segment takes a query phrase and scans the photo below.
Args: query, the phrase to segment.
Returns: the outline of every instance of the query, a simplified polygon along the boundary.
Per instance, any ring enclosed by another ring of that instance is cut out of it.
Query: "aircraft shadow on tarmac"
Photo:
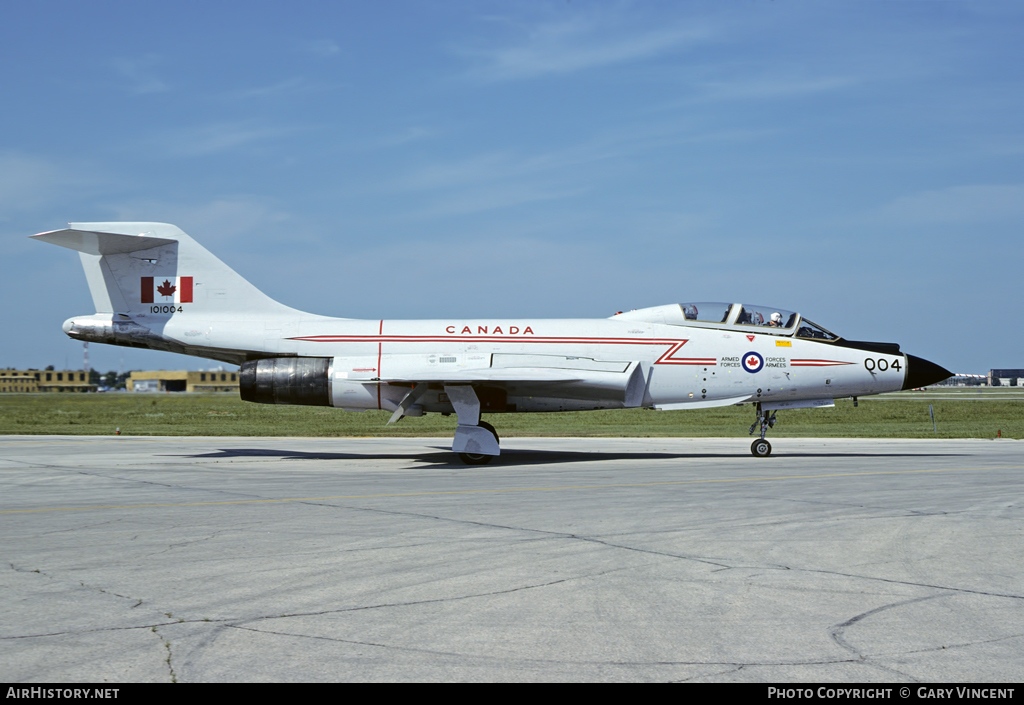
[[[494,468],[529,465],[625,460],[642,461],[684,459],[725,459],[748,458],[753,462],[757,460],[742,450],[732,453],[605,452],[596,452],[565,450],[545,450],[507,449],[487,467]],[[403,460],[426,464],[465,467],[452,450],[441,447],[433,447],[438,452],[412,453],[341,453],[284,449],[248,448],[232,448],[197,454],[177,454],[164,457],[180,457],[222,459],[241,458],[269,458],[283,460]],[[912,457],[921,458],[958,456],[964,453],[898,453],[784,452],[766,459],[769,463],[772,459],[839,458],[889,458]]]

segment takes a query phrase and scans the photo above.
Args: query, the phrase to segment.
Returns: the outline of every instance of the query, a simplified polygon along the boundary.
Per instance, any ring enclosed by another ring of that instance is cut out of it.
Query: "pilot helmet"
[[[781,319],[782,319],[781,313],[777,312],[773,312],[771,316],[771,321],[775,323],[781,323]]]

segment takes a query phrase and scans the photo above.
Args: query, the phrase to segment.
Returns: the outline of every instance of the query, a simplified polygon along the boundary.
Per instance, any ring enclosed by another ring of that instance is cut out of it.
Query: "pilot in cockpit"
[[[782,317],[780,312],[775,312],[771,314],[770,320],[768,325],[772,327],[782,327]]]

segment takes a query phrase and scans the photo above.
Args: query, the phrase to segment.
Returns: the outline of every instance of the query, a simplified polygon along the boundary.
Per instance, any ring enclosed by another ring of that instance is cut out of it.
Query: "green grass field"
[[[451,436],[457,419],[433,414],[386,426],[389,412],[371,411],[356,413],[327,408],[246,404],[233,394],[50,394],[6,394],[0,397],[0,434],[113,435],[118,427],[123,435],[272,436]],[[1024,390],[995,388],[902,393],[861,399],[857,409],[850,400],[838,400],[834,408],[779,411],[779,422],[768,437],[828,437],[935,438],[928,405],[934,408],[939,438],[994,438],[999,431],[1004,438],[1024,438]],[[496,414],[486,416],[503,438],[519,436],[744,437],[755,417],[752,405],[705,410],[661,412],[641,409],[543,414]]]

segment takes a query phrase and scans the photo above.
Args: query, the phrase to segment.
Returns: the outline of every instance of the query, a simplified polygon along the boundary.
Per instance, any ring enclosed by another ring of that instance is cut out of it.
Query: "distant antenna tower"
[[[88,342],[83,342],[83,367],[84,371],[88,374],[90,372],[90,368],[88,346]]]

